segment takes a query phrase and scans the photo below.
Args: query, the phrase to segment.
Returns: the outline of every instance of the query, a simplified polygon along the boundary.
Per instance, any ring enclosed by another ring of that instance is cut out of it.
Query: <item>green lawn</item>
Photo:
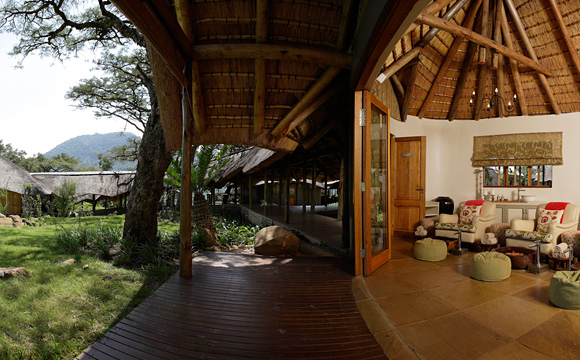
[[[33,276],[0,280],[0,359],[72,359],[99,338],[102,334],[146,298],[165,280],[166,276],[150,276],[146,271],[124,269],[86,254],[68,255],[55,247],[52,237],[60,226],[78,226],[80,221],[83,226],[103,224],[123,226],[124,216],[108,216],[77,219],[62,219],[48,218],[46,226],[21,228],[0,228],[0,267],[18,266],[26,268]],[[160,231],[176,231],[178,224],[164,223],[160,225]],[[78,262],[70,266],[61,262],[74,257]],[[83,269],[83,265],[88,265],[88,269]]]

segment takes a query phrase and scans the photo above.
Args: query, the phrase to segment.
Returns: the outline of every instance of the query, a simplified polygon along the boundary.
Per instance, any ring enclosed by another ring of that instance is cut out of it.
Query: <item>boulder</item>
[[[23,222],[21,217],[17,215],[10,215],[9,217],[12,221],[13,222],[13,226],[16,227],[20,228],[24,226],[24,222]]]
[[[270,226],[261,230],[256,234],[254,247],[256,254],[271,256],[281,256],[279,255],[290,256],[294,255],[299,251],[300,241],[296,235],[280,226]]]
[[[12,219],[4,217],[5,218],[0,218],[0,227],[13,227],[13,223]]]
[[[6,216],[4,214],[0,213],[0,219],[6,218]]]
[[[5,278],[16,277],[22,275],[29,277],[31,277],[31,274],[23,267],[10,267],[6,268],[0,268],[0,278]]]
[[[61,263],[65,264],[75,264],[77,261],[76,260],[71,258],[71,259],[66,260]]]

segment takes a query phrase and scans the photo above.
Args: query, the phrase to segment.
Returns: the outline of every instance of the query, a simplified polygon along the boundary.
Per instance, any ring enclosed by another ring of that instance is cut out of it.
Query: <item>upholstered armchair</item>
[[[580,211],[580,207],[572,204],[568,204],[561,206],[554,206],[550,204],[558,204],[562,205],[562,203],[545,203],[537,206],[536,211],[536,218],[532,220],[513,219],[510,224],[510,229],[506,230],[506,246],[523,247],[527,247],[532,244],[537,240],[541,240],[540,253],[550,255],[557,242],[561,233],[565,231],[578,229]]]
[[[492,202],[487,202],[470,201],[468,202],[461,202],[458,207],[458,214],[448,215],[450,214],[441,214],[439,218],[439,222],[435,223],[435,235],[439,237],[444,237],[453,239],[457,239],[457,233],[460,228],[462,232],[462,242],[473,243],[481,240],[486,231],[489,229],[495,218],[496,204]]]

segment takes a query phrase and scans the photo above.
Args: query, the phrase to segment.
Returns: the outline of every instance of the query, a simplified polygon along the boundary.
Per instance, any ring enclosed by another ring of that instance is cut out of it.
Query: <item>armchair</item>
[[[439,218],[439,222],[435,223],[435,235],[439,237],[444,237],[453,239],[457,239],[457,233],[460,228],[462,232],[462,242],[473,243],[482,239],[483,236],[495,220],[496,203],[486,201],[482,203],[480,212],[471,218],[471,223],[465,220],[463,216],[460,217],[461,212],[467,207],[466,202],[461,202],[458,207],[459,214],[455,214],[451,215],[447,214],[441,214]]]
[[[579,206],[571,204],[567,204],[560,218],[547,222],[547,228],[544,220],[544,231],[538,231],[538,223],[541,216],[548,204],[544,203],[537,206],[536,211],[536,219],[531,220],[513,219],[510,224],[510,229],[506,230],[506,246],[521,247],[526,248],[537,240],[541,240],[540,252],[547,255],[551,255],[561,233],[565,231],[578,229],[580,210]]]

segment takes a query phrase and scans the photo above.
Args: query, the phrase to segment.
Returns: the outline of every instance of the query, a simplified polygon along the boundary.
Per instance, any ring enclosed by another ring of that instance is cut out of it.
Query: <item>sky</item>
[[[18,149],[26,151],[28,156],[47,152],[59,144],[71,138],[82,135],[126,131],[137,134],[136,130],[127,127],[126,122],[117,119],[95,118],[93,111],[85,109],[76,109],[74,101],[65,98],[67,91],[82,79],[94,76],[90,70],[93,65],[91,61],[95,55],[89,51],[76,58],[60,62],[51,58],[35,56],[30,56],[25,59],[20,70],[15,68],[20,58],[7,55],[19,38],[9,34],[0,34],[0,139]]]

